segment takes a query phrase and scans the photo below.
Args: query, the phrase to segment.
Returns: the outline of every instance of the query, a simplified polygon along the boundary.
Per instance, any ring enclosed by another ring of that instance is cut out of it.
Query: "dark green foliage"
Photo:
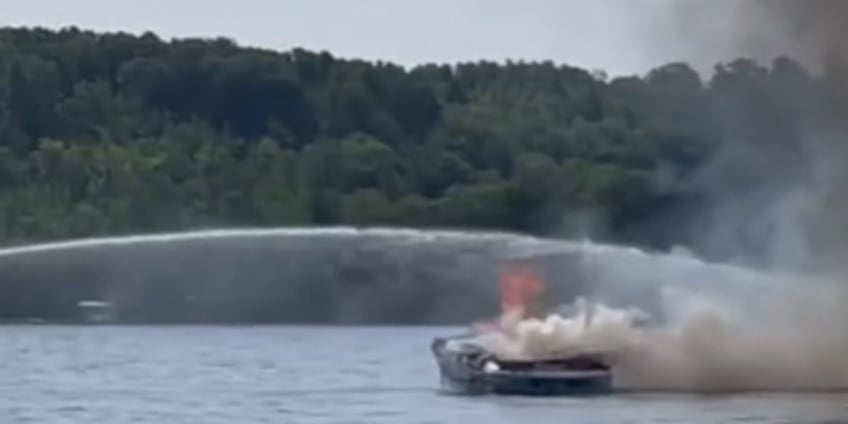
[[[588,215],[607,238],[662,245],[686,240],[642,228],[667,212],[695,204],[712,189],[686,181],[717,152],[740,146],[762,148],[764,158],[779,159],[797,155],[799,134],[806,124],[800,113],[818,82],[791,60],[779,59],[772,70],[742,59],[720,67],[714,79],[705,82],[684,63],[660,67],[644,76],[603,81],[587,71],[548,63],[466,63],[453,66],[426,65],[409,70],[388,64],[336,59],[328,53],[299,50],[283,53],[243,48],[226,39],[162,41],[153,35],[99,34],[77,30],[3,29],[0,36],[0,235],[7,242],[222,225],[260,225],[338,224],[479,227],[546,233],[580,228],[571,217]],[[745,161],[732,163],[724,177],[755,186],[775,175]]]

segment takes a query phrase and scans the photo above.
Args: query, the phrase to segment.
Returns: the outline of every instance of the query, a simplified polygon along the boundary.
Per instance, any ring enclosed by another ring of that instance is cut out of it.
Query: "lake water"
[[[0,423],[141,423],[172,424],[195,423],[393,423],[661,423],[821,423],[848,422],[848,394],[758,394],[711,396],[630,393],[590,399],[545,399],[451,396],[438,392],[438,376],[428,348],[431,337],[451,333],[452,329],[426,328],[222,327],[98,327],[0,326]]]

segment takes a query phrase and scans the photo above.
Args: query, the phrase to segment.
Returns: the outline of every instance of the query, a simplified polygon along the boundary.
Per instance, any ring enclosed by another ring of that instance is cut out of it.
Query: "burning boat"
[[[613,376],[610,364],[602,353],[586,352],[574,352],[564,355],[550,355],[533,359],[519,359],[501,356],[480,342],[480,333],[448,337],[439,337],[433,340],[430,347],[438,365],[442,384],[447,389],[467,394],[482,394],[548,396],[566,396],[607,394],[612,391]],[[500,274],[500,289],[502,314],[520,319],[537,318],[543,313],[540,301],[546,287],[532,263],[525,258],[519,259],[512,258],[503,264]],[[495,332],[502,331],[496,323],[478,326],[478,332]]]

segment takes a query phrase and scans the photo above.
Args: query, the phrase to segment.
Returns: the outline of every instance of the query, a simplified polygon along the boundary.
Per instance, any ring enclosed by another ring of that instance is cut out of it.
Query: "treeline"
[[[283,53],[239,46],[225,39],[163,41],[154,35],[103,34],[72,29],[57,31],[9,28],[0,30],[0,240],[7,242],[219,226],[330,225],[334,224],[495,228],[537,233],[591,231],[598,237],[659,246],[688,242],[686,228],[699,228],[718,191],[741,194],[773,184],[803,167],[802,136],[810,121],[809,106],[827,98],[824,79],[813,76],[785,57],[766,67],[744,59],[720,66],[706,82],[686,64],[668,64],[640,77],[610,79],[581,69],[550,63],[470,63],[403,68],[391,64],[339,59],[328,53],[297,50]]]

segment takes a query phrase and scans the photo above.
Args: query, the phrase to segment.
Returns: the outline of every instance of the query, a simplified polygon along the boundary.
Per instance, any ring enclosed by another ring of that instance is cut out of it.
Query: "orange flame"
[[[543,281],[531,266],[520,264],[515,265],[506,265],[501,268],[500,277],[500,288],[502,313],[517,313],[523,317],[536,312],[537,302],[540,297],[545,291],[546,287]]]
[[[524,319],[540,312],[538,303],[539,299],[546,290],[546,285],[532,266],[520,263],[502,264],[499,274],[501,309],[502,318],[509,316]],[[482,333],[501,330],[498,321],[486,321],[473,324],[477,333]]]

